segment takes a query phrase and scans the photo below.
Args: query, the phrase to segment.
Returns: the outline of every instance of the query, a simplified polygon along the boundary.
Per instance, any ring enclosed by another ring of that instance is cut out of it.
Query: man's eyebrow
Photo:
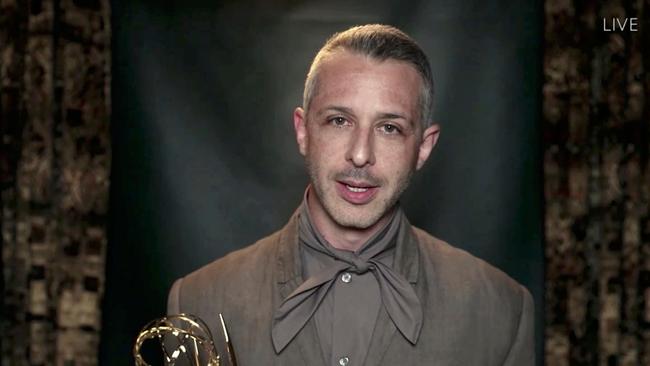
[[[352,109],[346,107],[334,105],[330,105],[321,109],[318,113],[320,115],[329,111],[334,111],[347,114],[353,114],[353,113]]]
[[[404,116],[396,113],[392,113],[387,112],[383,113],[379,113],[378,115],[378,118],[383,119],[402,119],[407,120],[409,119]]]

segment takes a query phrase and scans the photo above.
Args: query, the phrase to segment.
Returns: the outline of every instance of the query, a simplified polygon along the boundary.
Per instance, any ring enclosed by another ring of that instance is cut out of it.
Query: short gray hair
[[[339,50],[343,50],[367,56],[379,61],[383,61],[388,59],[402,61],[407,63],[414,67],[421,77],[423,87],[419,97],[420,111],[420,121],[424,129],[431,125],[433,105],[433,81],[429,62],[424,52],[410,36],[395,27],[378,24],[370,24],[353,27],[345,31],[332,35],[325,43],[316,55],[312,63],[306,79],[303,97],[303,108],[307,110],[317,88],[318,80],[318,68],[325,57]]]

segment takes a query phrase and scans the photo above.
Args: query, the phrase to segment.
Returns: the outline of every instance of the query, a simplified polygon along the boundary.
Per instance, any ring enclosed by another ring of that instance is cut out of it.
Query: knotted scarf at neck
[[[412,344],[416,344],[422,325],[422,311],[420,302],[411,284],[402,276],[380,260],[391,248],[395,247],[400,231],[408,229],[407,221],[399,207],[390,222],[381,230],[374,235],[356,252],[333,250],[312,224],[306,198],[300,212],[298,225],[300,243],[336,259],[332,265],[309,277],[284,300],[274,315],[272,330],[272,340],[276,352],[281,352],[313,316],[341,272],[365,273],[369,271],[374,275],[379,285],[382,303],[390,318],[402,335]]]

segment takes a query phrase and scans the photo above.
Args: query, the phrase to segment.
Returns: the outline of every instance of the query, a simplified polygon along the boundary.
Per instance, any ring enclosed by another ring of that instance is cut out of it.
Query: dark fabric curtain
[[[547,365],[650,365],[650,167],[649,162],[650,134],[650,39],[650,1],[547,1],[545,2],[544,91],[543,111],[545,198],[546,308],[545,352]],[[613,21],[623,25],[627,17],[627,27],[613,32]],[[637,18],[637,31],[630,30],[631,18]]]
[[[32,1],[6,0],[0,2],[0,132],[2,139],[1,168],[3,301],[1,358],[4,365],[96,365],[101,323],[101,304],[105,279],[106,224],[107,218],[110,154],[109,116],[110,112],[110,36],[108,0],[99,1]]]

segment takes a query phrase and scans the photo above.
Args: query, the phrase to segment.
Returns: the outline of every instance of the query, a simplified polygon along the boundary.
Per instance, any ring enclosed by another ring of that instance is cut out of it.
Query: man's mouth
[[[346,184],[345,183],[346,188],[351,191],[354,192],[365,192],[369,189],[366,187],[357,187]]]
[[[379,187],[366,182],[341,181],[337,181],[337,185],[339,194],[343,199],[351,203],[356,205],[363,204],[370,202],[377,192]]]

